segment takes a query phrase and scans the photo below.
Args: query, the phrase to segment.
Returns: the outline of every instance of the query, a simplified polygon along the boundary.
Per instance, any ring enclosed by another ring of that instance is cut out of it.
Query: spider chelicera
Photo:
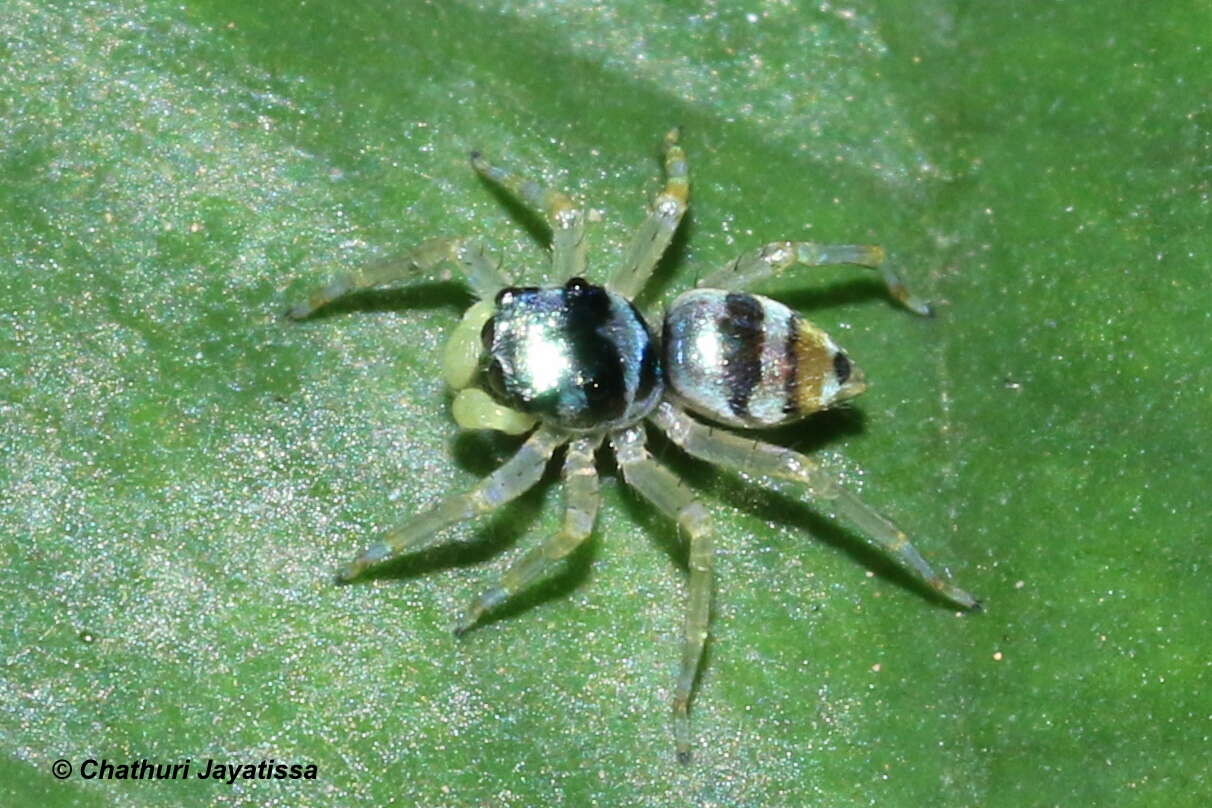
[[[410,279],[423,272],[445,278],[458,271],[479,300],[466,313],[444,349],[444,376],[456,394],[452,413],[460,427],[529,435],[515,455],[470,491],[443,499],[425,512],[387,531],[338,574],[342,583],[353,579],[374,563],[431,546],[443,528],[498,509],[536,484],[556,449],[567,444],[563,473],[566,495],[562,529],[509,564],[493,585],[472,601],[455,629],[461,635],[484,614],[549,571],[590,535],[600,503],[594,453],[608,441],[625,481],[682,528],[688,538],[689,589],[680,669],[672,699],[676,757],[686,762],[690,751],[689,704],[708,629],[712,585],[712,523],[706,508],[681,480],[655,460],[645,446],[648,422],[693,457],[750,476],[791,480],[850,522],[945,598],[969,610],[979,606],[973,597],[934,572],[902,531],[803,454],[699,421],[755,430],[791,422],[860,394],[866,386],[861,372],[825,333],[775,299],[735,291],[797,267],[849,264],[879,270],[891,295],[914,313],[930,312],[884,264],[881,247],[777,241],[744,254],[678,297],[661,320],[659,337],[632,302],[653,272],[686,211],[689,188],[687,161],[675,128],[662,140],[666,183],[624,255],[603,286],[586,280],[585,212],[567,196],[471,154],[474,170],[544,213],[551,230],[551,287],[516,286],[476,239],[457,238],[430,240],[402,257],[376,264],[328,286],[288,312],[298,320],[348,292]]]

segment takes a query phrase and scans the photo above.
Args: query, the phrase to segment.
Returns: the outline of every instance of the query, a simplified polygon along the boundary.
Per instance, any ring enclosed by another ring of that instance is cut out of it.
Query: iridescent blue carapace
[[[627,299],[575,277],[559,288],[509,287],[497,294],[495,314],[484,327],[483,338],[488,364],[487,373],[490,389],[505,404],[571,431],[597,430],[643,418],[655,406],[662,392],[659,353],[643,317]]]

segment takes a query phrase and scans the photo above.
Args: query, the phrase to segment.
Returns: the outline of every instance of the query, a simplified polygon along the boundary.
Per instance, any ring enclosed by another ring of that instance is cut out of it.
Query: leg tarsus
[[[684,765],[689,763],[691,759],[689,716],[689,700],[675,699],[673,714],[675,745],[675,752],[678,763]]]

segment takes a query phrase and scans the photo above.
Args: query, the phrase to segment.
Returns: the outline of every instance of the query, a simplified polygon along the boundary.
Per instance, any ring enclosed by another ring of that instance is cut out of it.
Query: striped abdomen
[[[761,296],[698,288],[678,297],[665,318],[663,330],[663,366],[668,385],[689,409],[721,422],[741,427],[762,428],[792,421],[859,394],[866,388],[861,373],[823,331],[781,303]]]

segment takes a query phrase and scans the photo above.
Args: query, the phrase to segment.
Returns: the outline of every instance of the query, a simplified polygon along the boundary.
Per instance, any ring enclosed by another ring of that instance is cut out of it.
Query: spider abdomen
[[[513,287],[502,290],[496,298],[496,310],[483,331],[484,346],[488,355],[488,380],[494,394],[505,404],[562,428],[582,432],[618,426],[646,416],[659,400],[663,390],[657,347],[642,316],[627,299],[577,277],[562,286],[553,288]]]
[[[783,304],[769,298],[714,289],[695,289],[677,297],[665,318],[663,328],[663,366],[668,386],[687,407],[711,419],[735,426],[763,428],[793,421],[862,392],[866,386],[861,373],[824,332]]]

